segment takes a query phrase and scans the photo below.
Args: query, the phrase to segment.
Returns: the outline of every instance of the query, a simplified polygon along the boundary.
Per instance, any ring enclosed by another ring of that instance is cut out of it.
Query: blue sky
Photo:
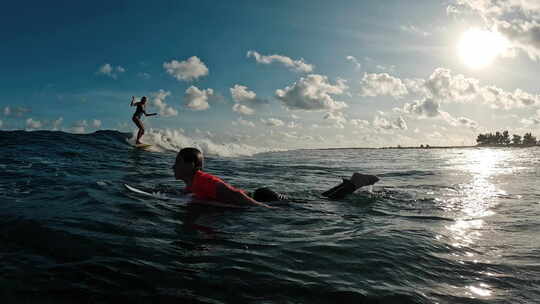
[[[538,77],[540,50],[540,37],[535,34],[540,27],[540,6],[533,0],[497,0],[389,1],[111,1],[73,2],[59,1],[12,3],[5,4],[0,17],[0,33],[4,43],[0,51],[0,86],[3,97],[0,103],[0,129],[53,130],[88,134],[100,128],[132,132],[136,129],[131,120],[130,97],[147,95],[151,101],[147,110],[162,115],[145,119],[149,139],[180,134],[184,138],[219,144],[235,143],[251,147],[283,148],[338,147],[438,144],[472,144],[478,132],[507,129],[512,133],[537,132],[540,124]],[[474,64],[488,57],[492,59],[481,67]]]

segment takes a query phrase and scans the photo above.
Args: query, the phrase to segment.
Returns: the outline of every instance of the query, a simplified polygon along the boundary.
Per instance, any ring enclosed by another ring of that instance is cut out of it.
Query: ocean
[[[235,209],[204,206],[181,194],[183,182],[174,180],[171,168],[177,150],[189,143],[177,141],[179,136],[160,139],[153,152],[132,148],[132,134],[109,131],[81,134],[46,131],[0,131],[0,297],[3,303],[437,303],[540,303],[540,148],[369,149],[339,149],[274,151],[244,150],[241,145],[225,146],[204,144],[207,171],[247,191],[266,185],[290,197],[291,201],[281,202],[273,209],[255,207]],[[380,182],[340,200],[327,200],[320,194],[354,172],[378,175]],[[147,197],[128,191],[124,183],[154,193],[157,197]],[[161,199],[159,195],[166,195],[176,200]]]

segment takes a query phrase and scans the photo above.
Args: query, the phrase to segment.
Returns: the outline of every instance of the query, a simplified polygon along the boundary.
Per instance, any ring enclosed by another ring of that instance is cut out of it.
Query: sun
[[[458,53],[464,64],[473,69],[480,69],[488,66],[500,55],[508,48],[508,42],[506,38],[499,33],[483,30],[476,28],[471,28],[462,35],[458,45]]]

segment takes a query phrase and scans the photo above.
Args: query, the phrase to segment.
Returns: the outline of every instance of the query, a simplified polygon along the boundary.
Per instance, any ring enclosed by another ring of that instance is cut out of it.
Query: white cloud
[[[92,127],[98,129],[96,128],[100,128],[102,123],[101,120],[94,119],[93,121],[92,119]]]
[[[162,64],[167,73],[174,77],[180,81],[192,81],[204,76],[208,75],[208,69],[204,63],[196,56],[192,56],[185,61],[181,61],[173,60],[170,62],[166,62]]]
[[[1,128],[3,124],[2,120],[0,120],[0,128]]]
[[[255,113],[253,106],[258,106],[268,102],[265,100],[258,99],[256,93],[249,90],[246,86],[235,84],[230,90],[231,95],[233,100],[236,104],[233,107],[233,111],[246,115],[251,115]]]
[[[513,48],[521,50],[529,56],[533,60],[540,60],[540,2],[536,0],[455,0],[456,5],[450,5],[447,10],[448,13],[453,14],[472,12],[478,15],[488,28],[495,32],[499,32],[508,38]]]
[[[294,121],[290,121],[287,125],[287,127],[293,129],[302,127],[301,126],[301,125]]]
[[[517,89],[513,92],[509,92],[494,86],[482,86],[477,79],[466,77],[460,74],[453,75],[449,69],[441,68],[437,68],[426,80],[422,79],[406,79],[402,80],[386,74],[366,74],[361,82],[363,86],[362,91],[364,96],[375,96],[388,95],[399,98],[408,93],[417,95],[422,101],[418,101],[414,104],[409,104],[412,108],[407,111],[413,110],[417,114],[424,114],[432,117],[437,115],[433,108],[439,104],[444,103],[460,103],[479,102],[487,104],[495,108],[501,108],[508,109],[536,105],[540,104],[540,95],[536,95],[525,92],[521,89]],[[421,107],[424,102],[425,110],[427,111],[422,111]]]
[[[238,103],[249,102],[253,102],[256,98],[256,93],[252,91],[248,90],[249,89],[245,86],[235,84],[233,88],[230,88],[230,92],[232,97],[234,101]]]
[[[255,51],[251,50],[247,52],[247,57],[254,57],[258,63],[266,64],[270,64],[274,62],[278,62],[289,68],[294,71],[299,72],[308,73],[313,71],[314,65],[305,63],[303,57],[298,60],[294,60],[286,56],[274,54],[275,55],[262,55]]]
[[[394,128],[392,124],[386,119],[382,117],[376,116],[375,117],[373,121],[373,125],[375,128],[388,129],[386,130],[392,129]]]
[[[399,27],[402,31],[426,37],[431,35],[432,34],[419,28],[413,25],[403,25]]]
[[[30,110],[32,109],[22,106],[15,107],[5,106],[3,111],[4,115],[5,116],[9,116],[13,115],[18,117],[22,117],[23,116],[32,111]]]
[[[186,106],[191,109],[197,111],[203,110],[207,110],[209,107],[208,99],[214,95],[214,91],[210,88],[201,90],[194,86],[190,86],[185,92],[184,98]]]
[[[63,117],[59,117],[59,118],[53,121],[52,122],[52,130],[55,131],[59,130],[61,125],[63,121]]]
[[[403,107],[403,112],[409,114],[414,114],[425,117],[437,117],[440,113],[440,104],[436,101],[430,98],[419,101],[415,101],[412,103],[406,103]]]
[[[343,113],[339,112],[328,112],[330,113],[326,113],[323,118],[329,121],[337,128],[343,129],[344,128],[344,124],[347,123],[347,119],[344,117]]]
[[[477,129],[478,127],[478,123],[475,121],[471,119],[464,117],[458,117],[456,120],[462,125],[468,127],[472,129]]]
[[[234,112],[236,112],[245,115],[250,115],[254,114],[255,111],[251,108],[247,106],[240,104],[236,103],[238,104],[234,104],[232,108]]]
[[[350,124],[359,128],[363,128],[368,126],[370,125],[369,121],[365,120],[357,119],[350,119],[349,122]]]
[[[332,111],[342,109],[347,107],[346,103],[339,101],[335,101],[330,95],[341,95],[347,88],[345,81],[346,80],[338,79],[335,85],[330,84],[326,76],[311,74],[304,77],[302,77],[292,85],[285,88],[276,90],[276,98],[282,102],[284,106],[291,110],[304,110],[309,111],[328,110]]]
[[[395,120],[394,124],[396,128],[403,130],[407,130],[408,128],[406,123],[402,116],[400,116]]]
[[[114,79],[117,79],[120,73],[123,73],[127,70],[121,66],[117,66],[115,67],[108,63],[106,63],[98,69],[97,74],[105,75]]]
[[[85,120],[79,120],[81,121],[76,121],[73,125],[71,129],[71,132],[81,134],[79,133],[84,133],[86,132],[86,128],[88,125],[87,121]]]
[[[178,111],[172,107],[168,105],[165,101],[166,98],[172,94],[170,93],[172,92],[161,89],[157,92],[155,92],[151,94],[153,98],[152,100],[152,104],[158,108],[158,113],[162,116],[167,117],[176,116],[178,115]]]
[[[394,97],[399,98],[407,94],[408,94],[407,88],[400,79],[392,76],[386,73],[376,74],[377,73],[371,74],[366,73],[363,77],[361,84],[361,95],[364,96],[372,96],[370,97],[385,95]]]
[[[268,126],[275,127],[280,127],[284,125],[284,123],[282,120],[274,118],[269,118],[267,119],[261,119],[261,122],[264,124]]]
[[[37,129],[41,128],[43,124],[42,123],[41,121],[35,120],[31,118],[28,118],[26,121],[26,128],[30,130]]]
[[[232,124],[236,126],[236,125],[240,125],[250,127],[255,127],[255,124],[252,122],[247,120],[241,119],[243,118],[238,118],[237,120],[232,122]]]
[[[466,77],[460,74],[452,76],[450,69],[437,68],[424,83],[425,88],[429,91],[431,97],[443,102],[463,102],[472,100],[480,90],[479,81],[475,79]]]
[[[389,130],[396,129],[407,130],[408,128],[406,123],[404,119],[400,116],[393,122],[390,121],[383,117],[377,116],[376,115],[373,121],[373,125],[376,129],[380,129]]]
[[[360,69],[361,68],[361,64],[360,63],[357,59],[356,57],[349,55],[350,56],[346,56],[346,59],[354,64],[354,65],[356,69]]]

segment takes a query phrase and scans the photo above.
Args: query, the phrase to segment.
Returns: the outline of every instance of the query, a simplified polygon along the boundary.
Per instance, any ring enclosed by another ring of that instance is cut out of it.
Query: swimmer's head
[[[185,177],[192,176],[193,173],[199,170],[202,170],[204,162],[204,158],[202,152],[195,148],[182,148],[177,155],[175,163],[172,168],[177,179],[182,179]]]
[[[143,103],[146,103],[147,99],[146,95],[145,97],[144,95],[141,99],[142,104]]]

